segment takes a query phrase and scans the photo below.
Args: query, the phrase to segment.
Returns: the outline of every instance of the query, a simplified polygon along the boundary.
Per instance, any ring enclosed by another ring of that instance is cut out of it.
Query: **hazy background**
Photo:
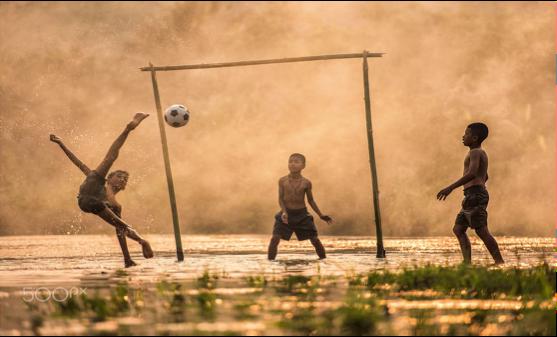
[[[82,214],[75,199],[83,175],[48,138],[48,133],[57,133],[88,166],[95,167],[136,110],[153,113],[128,139],[114,168],[131,172],[128,189],[119,195],[124,217],[142,233],[172,233],[172,224],[159,134],[149,73],[137,70],[151,61],[156,65],[189,64],[369,51],[388,53],[382,58],[370,59],[373,123],[385,236],[449,235],[462,198],[461,190],[455,190],[445,203],[434,199],[437,192],[460,177],[466,149],[460,142],[467,123],[484,120],[490,127],[490,136],[484,145],[490,156],[490,228],[498,235],[553,235],[555,215],[555,8],[554,2],[498,4],[366,3],[0,3],[0,234],[113,233],[112,229],[92,214]],[[178,102],[192,109],[190,125],[180,129],[166,128],[182,227],[186,233],[270,233],[277,209],[277,179],[287,173],[287,159],[291,152],[301,152],[308,158],[304,175],[312,180],[317,204],[338,221],[332,227],[318,222],[321,234],[374,234],[369,163],[365,127],[361,59],[158,73],[163,108]]]

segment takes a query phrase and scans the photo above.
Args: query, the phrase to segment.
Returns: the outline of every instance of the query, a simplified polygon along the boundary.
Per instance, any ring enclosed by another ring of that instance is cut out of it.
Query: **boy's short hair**
[[[478,143],[480,144],[488,137],[489,131],[487,125],[483,123],[477,122],[478,123],[473,123],[467,126],[470,128],[472,135],[477,136],[478,138]]]
[[[107,177],[107,179],[109,179],[115,175],[119,173],[126,174],[124,175],[129,176],[129,173],[127,171],[121,170],[116,170],[111,172],[110,172]]]
[[[290,155],[290,158],[297,158],[301,159],[301,160],[304,164],[306,163],[306,159],[305,156],[299,153],[294,153]]]

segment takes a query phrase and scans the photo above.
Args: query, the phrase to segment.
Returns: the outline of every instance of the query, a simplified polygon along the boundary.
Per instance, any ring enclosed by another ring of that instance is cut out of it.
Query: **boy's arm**
[[[286,213],[286,209],[284,203],[284,189],[282,183],[282,179],[280,179],[279,182],[279,205],[282,213],[284,214]]]
[[[312,192],[312,185],[311,181],[308,180],[308,186],[306,190],[307,198],[308,202],[312,208],[320,218],[328,223],[332,223],[332,219],[330,216],[322,214],[315,201]]]
[[[282,178],[280,179],[279,180],[279,203],[281,210],[281,220],[284,222],[282,223],[288,224],[288,216],[284,202],[284,190],[282,182]]]
[[[63,144],[62,139],[52,134],[50,136],[50,140],[53,142],[58,144],[62,149],[71,161],[86,175],[87,175],[92,171],[82,162]]]
[[[476,178],[480,166],[481,154],[479,150],[470,150],[470,160],[467,172],[458,180],[444,189],[440,191],[437,195],[437,200],[445,200],[448,195],[456,188],[462,186]]]

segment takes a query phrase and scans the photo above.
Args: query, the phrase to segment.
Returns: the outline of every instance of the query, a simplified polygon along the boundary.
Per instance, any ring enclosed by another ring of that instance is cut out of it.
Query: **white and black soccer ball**
[[[184,105],[176,104],[167,108],[165,112],[164,117],[166,123],[175,128],[185,126],[189,122],[190,114],[189,110]]]

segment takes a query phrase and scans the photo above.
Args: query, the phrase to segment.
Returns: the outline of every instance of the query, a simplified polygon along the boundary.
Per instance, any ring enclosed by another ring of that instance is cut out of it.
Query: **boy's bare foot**
[[[149,259],[154,257],[154,253],[150,245],[147,241],[144,241],[140,243],[142,247],[143,255],[146,259]]]
[[[125,261],[125,268],[129,268],[134,266],[138,266],[137,265],[133,260],[127,260],[129,261]]]
[[[149,114],[143,113],[139,112],[141,113],[136,113],[133,119],[128,125],[128,129],[131,130],[135,129],[143,120],[149,116]]]

